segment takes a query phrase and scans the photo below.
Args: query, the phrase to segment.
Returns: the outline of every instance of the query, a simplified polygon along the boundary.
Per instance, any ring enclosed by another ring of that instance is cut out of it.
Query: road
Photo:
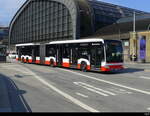
[[[54,68],[47,66],[38,65],[32,64],[23,64],[15,62],[11,63],[4,63],[0,64],[0,78],[3,78],[7,86],[8,96],[9,102],[10,104],[7,109],[12,112],[150,112],[150,72],[139,69],[128,68],[123,71],[116,73],[110,73],[108,74],[96,72],[82,72],[78,70],[62,68]],[[0,112],[2,108],[0,105]]]

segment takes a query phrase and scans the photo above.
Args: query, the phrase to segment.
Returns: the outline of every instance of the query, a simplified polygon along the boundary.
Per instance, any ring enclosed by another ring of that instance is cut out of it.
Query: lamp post
[[[133,32],[135,33],[136,28],[135,30],[136,23],[135,25],[136,15],[134,10],[133,15]]]
[[[136,56],[136,15],[134,10],[133,15],[133,54],[132,58],[135,62]]]

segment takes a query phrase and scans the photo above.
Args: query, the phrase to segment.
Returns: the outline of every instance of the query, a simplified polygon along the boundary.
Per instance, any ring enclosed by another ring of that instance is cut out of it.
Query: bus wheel
[[[27,57],[26,59],[26,63],[29,63],[29,59]]]
[[[53,67],[54,67],[54,61],[52,60],[50,60],[50,66]]]
[[[21,62],[24,63],[24,58],[22,58]]]
[[[86,72],[87,72],[87,64],[84,62],[82,62],[81,65],[81,71]]]

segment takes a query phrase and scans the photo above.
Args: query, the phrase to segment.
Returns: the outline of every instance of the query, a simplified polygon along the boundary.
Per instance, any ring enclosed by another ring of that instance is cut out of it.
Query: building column
[[[137,33],[135,32],[131,32],[130,35],[130,57],[131,61],[137,61],[138,53],[137,47],[138,47],[137,37]]]

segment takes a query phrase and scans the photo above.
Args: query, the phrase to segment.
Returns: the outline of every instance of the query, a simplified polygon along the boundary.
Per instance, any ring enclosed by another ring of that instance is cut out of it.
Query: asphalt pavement
[[[0,74],[0,112],[11,112],[11,109],[9,99],[7,86],[7,82],[6,78],[8,77],[3,76],[5,75]]]
[[[61,68],[54,68],[47,66],[31,64],[26,64],[18,63],[13,60],[12,63],[0,63],[0,91],[2,91],[0,95],[0,112],[62,112],[150,112],[150,85],[149,87],[150,79],[150,72],[148,71],[149,67],[149,64],[129,63],[125,63],[126,68],[122,71],[111,73],[89,72],[81,72],[80,70]]]

